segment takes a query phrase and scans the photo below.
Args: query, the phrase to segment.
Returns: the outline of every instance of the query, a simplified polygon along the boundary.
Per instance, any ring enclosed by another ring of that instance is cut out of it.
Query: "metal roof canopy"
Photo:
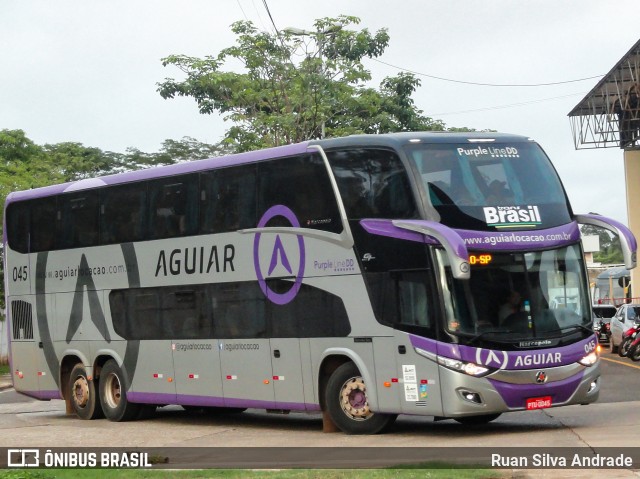
[[[574,142],[575,149],[612,147],[627,148],[640,148],[640,39],[573,109],[569,114]]]

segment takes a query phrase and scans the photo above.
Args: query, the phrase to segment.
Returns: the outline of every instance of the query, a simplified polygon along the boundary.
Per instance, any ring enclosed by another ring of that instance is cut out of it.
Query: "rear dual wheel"
[[[105,416],[110,420],[119,422],[132,420],[138,418],[144,410],[142,405],[129,402],[126,395],[126,388],[125,377],[121,369],[115,361],[111,359],[105,363],[102,369],[100,379],[100,398]]]
[[[77,363],[72,369],[69,382],[70,387],[69,392],[72,407],[75,413],[81,418],[86,420],[90,420],[104,417],[98,392],[98,388],[97,381],[88,377],[85,366],[81,363]]]

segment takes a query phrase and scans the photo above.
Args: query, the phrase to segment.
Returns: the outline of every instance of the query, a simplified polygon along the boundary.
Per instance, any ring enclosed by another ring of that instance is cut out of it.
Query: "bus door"
[[[215,302],[213,315],[214,321],[214,336],[219,339],[219,348],[220,368],[225,407],[252,407],[270,409],[274,409],[274,395],[271,360],[271,347],[267,332],[266,299],[256,282],[252,283],[225,283],[213,286]]]
[[[411,346],[399,341],[394,337],[374,337],[374,357],[375,365],[376,383],[375,387],[378,393],[378,406],[383,410],[401,411],[402,404],[401,399],[404,395],[402,389],[404,384],[399,382],[399,367],[396,362],[398,351],[405,351]]]
[[[313,401],[312,372],[309,347],[310,341],[309,336],[315,336],[311,332],[317,330],[313,316],[321,316],[326,323],[331,314],[326,305],[314,300],[314,295],[308,291],[319,291],[302,285],[299,291],[294,277],[285,278],[281,277],[266,280],[268,301],[269,335],[271,339],[271,353],[272,375],[276,405],[279,409],[305,409],[305,404]],[[310,382],[304,385],[305,379]],[[305,402],[305,391],[307,398]]]
[[[169,308],[163,309],[162,304],[165,298],[171,297],[171,293],[160,294],[156,288],[141,288],[128,291],[127,307],[128,311],[125,327],[132,338],[139,339],[139,351],[136,363],[135,372],[130,389],[134,393],[151,393],[159,395],[166,404],[175,404],[176,391],[172,350],[173,342],[171,311]]]
[[[406,270],[392,272],[390,288],[395,306],[394,313],[396,328],[406,331],[397,335],[396,342],[389,350],[395,357],[397,380],[401,387],[398,395],[400,399],[402,412],[408,414],[425,414],[442,415],[442,401],[440,393],[439,372],[436,355],[428,352],[434,350],[437,343],[434,339],[436,335],[439,312],[432,276],[429,270]],[[418,354],[416,347],[422,350],[422,354]],[[389,363],[393,362],[393,358],[388,357]]]
[[[167,310],[172,312],[172,330],[173,336],[172,347],[177,402],[184,405],[203,406],[224,406],[220,364],[220,353],[218,340],[212,338],[213,334],[209,303],[205,289],[186,286],[177,288],[165,297],[165,302],[169,302]]]
[[[276,406],[281,409],[301,409],[305,403],[302,368],[309,365],[308,347],[309,339],[303,340],[295,338],[273,338],[270,340],[271,346],[271,355],[272,377]],[[301,346],[304,346],[307,353],[307,360],[303,361],[301,355]]]
[[[203,340],[176,339],[172,344],[176,391],[179,404],[199,406],[224,406],[220,366],[220,354],[218,340]]]

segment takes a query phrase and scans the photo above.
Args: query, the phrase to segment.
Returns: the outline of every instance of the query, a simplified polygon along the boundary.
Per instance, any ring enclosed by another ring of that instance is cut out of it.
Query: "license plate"
[[[551,396],[544,396],[546,397],[530,398],[526,400],[526,406],[527,410],[532,410],[539,409],[548,408],[552,406],[552,400]]]

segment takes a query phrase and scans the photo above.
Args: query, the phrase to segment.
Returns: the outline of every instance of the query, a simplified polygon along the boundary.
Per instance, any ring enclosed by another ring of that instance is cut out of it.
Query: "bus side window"
[[[162,319],[164,335],[166,338],[181,339],[190,339],[205,338],[209,336],[210,332],[209,321],[204,294],[204,288],[197,286],[192,287],[180,288],[171,288],[162,294]]]
[[[262,214],[274,205],[283,205],[292,210],[299,222],[301,227],[316,229],[338,233],[342,229],[336,200],[325,165],[319,155],[305,155],[296,157],[287,157],[259,164],[258,169],[259,186],[258,191],[258,211]],[[269,226],[291,226],[286,218],[276,217],[269,222]]]
[[[160,304],[160,298],[155,289],[151,288],[146,288],[129,295],[129,299],[126,317],[127,317],[127,329],[131,335],[131,339],[159,339],[163,337],[163,331],[161,327]]]
[[[428,298],[427,285],[428,278],[424,272],[404,272],[397,276],[397,294],[399,317],[400,324],[412,326],[418,326],[432,329],[433,327]]]
[[[257,226],[256,211],[256,165],[245,165],[238,167],[233,167],[210,171],[201,174],[200,198],[200,232],[206,234],[228,232],[240,229],[251,228]]]
[[[427,337],[435,338],[436,330],[435,314],[437,314],[431,294],[431,290],[435,288],[431,281],[429,271],[396,271],[381,273],[371,273],[366,276],[369,287],[373,289],[370,294],[373,298],[373,305],[377,320],[381,323],[403,331],[412,332]]]
[[[198,206],[197,196],[198,188],[198,175],[185,175],[158,180],[150,183],[149,190],[149,239],[156,239],[178,237],[197,233]]]
[[[349,219],[378,218],[408,219],[417,217],[417,211],[409,180],[404,166],[395,152],[389,150],[357,148],[341,151],[331,151],[327,153]]]
[[[66,248],[89,247],[98,245],[99,236],[98,215],[98,192],[95,190],[63,195],[59,196],[59,210],[58,217],[60,237],[60,248]],[[47,221],[51,221],[50,217]]]
[[[30,205],[34,202],[23,202],[21,203],[14,203],[9,206],[7,210],[7,235],[9,247],[14,250],[21,253],[25,253],[29,252],[30,209]]]
[[[214,337],[227,339],[250,338],[261,338],[266,337],[265,298],[257,283],[225,283],[211,285],[209,293],[214,321]]]
[[[146,183],[135,183],[127,185],[111,187],[102,191],[100,196],[101,244],[109,244],[131,242],[145,239],[145,229]]]

